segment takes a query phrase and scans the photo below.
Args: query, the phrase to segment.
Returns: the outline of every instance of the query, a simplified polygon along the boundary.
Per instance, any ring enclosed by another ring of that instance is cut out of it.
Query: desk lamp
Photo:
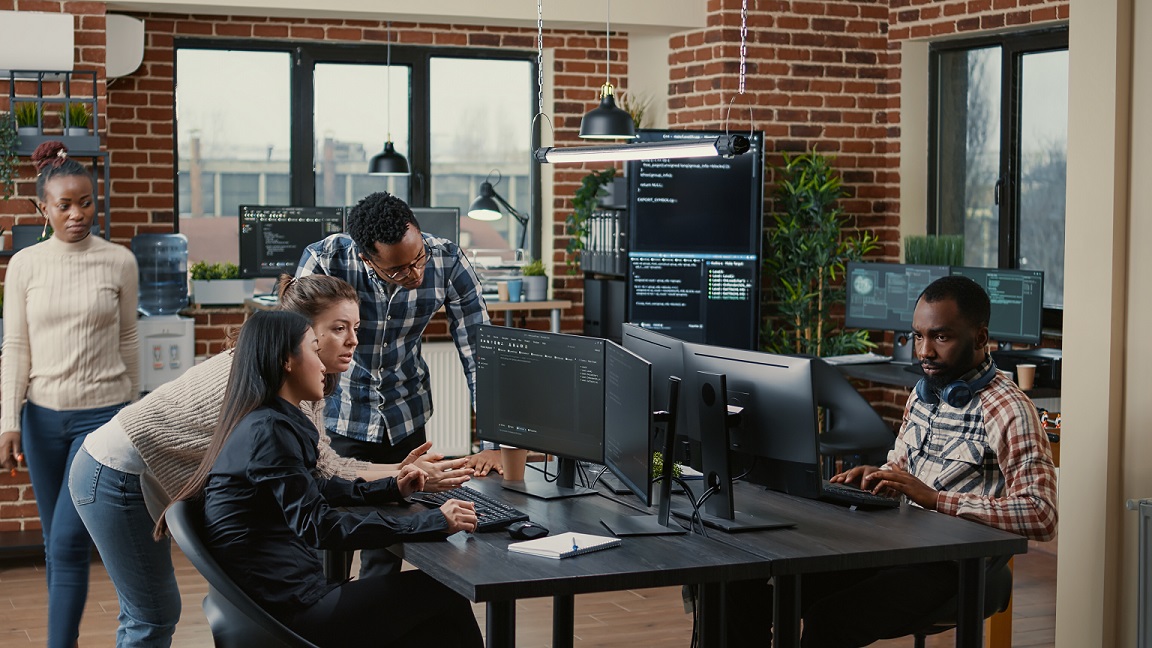
[[[467,213],[470,218],[482,221],[496,221],[503,217],[500,209],[507,211],[522,227],[519,249],[524,248],[528,227],[529,217],[513,207],[495,190],[494,186],[500,183],[501,176],[497,169],[488,175],[489,180],[494,172],[497,176],[496,182],[492,183],[487,179],[480,185],[480,195],[472,203]]]

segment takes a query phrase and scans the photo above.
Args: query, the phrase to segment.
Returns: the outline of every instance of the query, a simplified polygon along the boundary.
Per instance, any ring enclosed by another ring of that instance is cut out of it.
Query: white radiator
[[[427,439],[433,442],[432,451],[447,456],[463,456],[471,453],[471,433],[472,407],[467,383],[455,344],[451,342],[425,342],[422,346],[422,355],[429,368],[434,413],[425,425]]]

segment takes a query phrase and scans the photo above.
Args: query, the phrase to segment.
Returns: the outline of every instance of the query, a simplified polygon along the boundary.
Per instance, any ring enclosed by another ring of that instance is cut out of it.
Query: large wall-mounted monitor
[[[849,262],[846,271],[846,306],[845,323],[847,327],[877,330],[890,330],[902,333],[911,331],[913,313],[920,293],[932,282],[950,274],[949,266],[883,263],[867,263]]]
[[[750,152],[728,159],[719,157],[645,160],[628,163],[630,248],[629,253],[627,320],[683,340],[750,349],[758,345],[763,197],[763,133],[754,133],[750,138]],[[685,131],[640,129],[637,142],[651,142],[713,139],[724,134],[720,131]]]
[[[282,274],[293,274],[306,247],[344,229],[344,209],[340,207],[309,207],[241,205],[239,209],[239,269],[241,278],[275,278]]]
[[[969,277],[985,288],[991,302],[991,312],[989,324],[989,335],[993,340],[1003,343],[1016,342],[1039,345],[1042,335],[1043,287],[1044,271],[1032,270],[963,267],[951,267],[952,274]]]

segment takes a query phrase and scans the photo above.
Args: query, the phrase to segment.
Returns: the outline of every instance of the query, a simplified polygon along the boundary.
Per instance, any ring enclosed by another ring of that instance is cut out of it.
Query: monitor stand
[[[915,353],[913,337],[910,331],[895,331],[894,336],[892,362],[894,364],[910,365],[915,363]]]
[[[575,478],[577,462],[569,458],[558,457],[558,477],[553,481],[547,481],[542,478],[533,477],[529,480],[527,472],[524,481],[502,481],[503,488],[523,493],[536,498],[548,500],[558,499],[597,494],[596,490],[575,485]]]
[[[703,465],[706,485],[712,492],[699,515],[704,525],[728,532],[788,527],[796,525],[793,521],[764,514],[755,514],[735,510],[729,461],[729,413],[727,405],[726,375],[707,372],[698,372],[698,383],[701,387],[699,407],[699,415]],[[694,513],[692,509],[676,508],[671,513],[681,518],[691,519]]]
[[[676,434],[675,430],[680,382],[678,377],[672,376],[669,380],[669,409],[665,412],[653,412],[654,423],[666,423],[662,456],[662,472],[659,483],[657,515],[617,516],[608,519],[602,518],[600,523],[617,537],[653,535],[675,535],[687,533],[686,530],[670,523],[669,517],[674,465],[673,454]]]

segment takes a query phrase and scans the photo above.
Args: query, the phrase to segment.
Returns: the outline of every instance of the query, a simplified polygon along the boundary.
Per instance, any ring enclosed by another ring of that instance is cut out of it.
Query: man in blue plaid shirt
[[[361,200],[348,216],[348,234],[335,234],[309,246],[303,254],[295,275],[324,274],[346,280],[360,295],[360,327],[350,369],[341,375],[337,391],[327,399],[325,415],[333,449],[340,455],[378,463],[398,463],[426,440],[424,425],[433,412],[428,367],[420,355],[422,334],[433,316],[442,306],[446,311],[450,333],[456,345],[474,401],[476,367],[475,348],[478,326],[489,322],[478,276],[456,243],[422,233],[407,203],[385,192],[377,192]],[[481,475],[499,467],[499,451],[487,450],[471,457],[469,464]]]

